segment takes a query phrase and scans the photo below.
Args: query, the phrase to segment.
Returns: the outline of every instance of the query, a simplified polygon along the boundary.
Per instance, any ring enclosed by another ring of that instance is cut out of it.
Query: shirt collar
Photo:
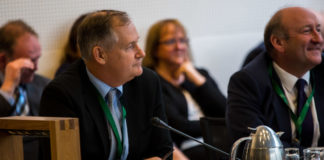
[[[283,87],[285,87],[289,92],[293,92],[293,90],[295,86],[295,84],[299,78],[289,73],[283,69],[277,64],[273,60],[273,65],[274,69],[276,72],[281,82]],[[307,83],[308,86],[309,82],[310,73],[308,70],[302,77]]]
[[[88,69],[86,66],[86,71],[89,78],[89,79],[99,92],[103,98],[104,97],[105,97],[112,87],[108,85],[94,76]],[[121,85],[117,87],[114,87],[120,92],[116,92],[118,93],[117,95],[119,99],[120,97],[123,93],[123,86]]]

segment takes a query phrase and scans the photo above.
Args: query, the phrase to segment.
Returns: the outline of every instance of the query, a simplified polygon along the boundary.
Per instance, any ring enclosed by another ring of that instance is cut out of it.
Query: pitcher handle
[[[235,142],[233,145],[231,152],[231,160],[236,160],[236,156],[238,147],[239,147],[240,143],[246,140],[251,140],[253,139],[249,136],[250,137],[243,137],[241,138],[236,141]]]

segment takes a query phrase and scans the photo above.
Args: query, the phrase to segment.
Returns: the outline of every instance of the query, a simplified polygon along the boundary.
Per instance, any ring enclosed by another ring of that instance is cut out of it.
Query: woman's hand
[[[181,66],[176,73],[176,77],[177,76],[179,77],[182,73],[185,74],[185,75],[187,79],[188,80],[193,83],[197,86],[200,86],[206,82],[206,78],[201,74],[198,72],[189,59],[188,57],[183,64]]]

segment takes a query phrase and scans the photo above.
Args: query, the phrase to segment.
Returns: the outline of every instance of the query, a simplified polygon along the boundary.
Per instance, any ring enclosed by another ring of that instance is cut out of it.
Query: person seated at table
[[[40,75],[35,73],[38,68],[38,61],[41,55],[41,47],[39,42],[38,35],[33,28],[23,21],[21,20],[12,20],[3,25],[0,29],[0,85],[1,83],[0,92],[0,116],[39,116],[40,101],[43,90],[50,80]],[[38,159],[38,141],[30,137],[24,137],[24,160],[33,160]]]
[[[130,159],[155,159],[157,160],[170,157],[173,150],[171,138],[168,130],[155,127],[151,124],[151,119],[156,116],[165,121],[166,119],[159,78],[154,72],[146,68],[142,67],[142,61],[145,54],[138,44],[139,36],[135,26],[126,12],[114,10],[100,10],[88,14],[79,26],[77,34],[77,40],[80,50],[82,58],[73,63],[66,71],[56,78],[46,87],[42,96],[40,115],[44,116],[73,117],[79,118],[81,157],[83,160],[104,159],[119,159],[123,160]]]
[[[245,67],[231,76],[228,88],[228,103],[226,114],[226,118],[230,132],[234,140],[250,135],[251,131],[247,127],[255,128],[260,125],[264,125],[268,126],[277,132],[281,131],[285,133],[280,138],[283,143],[284,147],[298,147],[302,150],[304,148],[324,145],[324,126],[324,88],[323,84],[324,78],[324,72],[322,56],[323,38],[321,34],[321,24],[314,12],[308,9],[300,7],[288,7],[280,10],[273,15],[266,27],[264,33],[264,43],[267,50],[259,55]]]
[[[226,99],[220,91],[216,83],[205,69],[198,69],[192,64],[190,52],[189,41],[184,27],[177,19],[165,19],[153,24],[148,33],[146,43],[145,51],[147,55],[144,59],[143,64],[157,72],[161,81],[164,100],[166,104],[166,113],[170,125],[177,129],[201,140],[202,140],[202,135],[200,125],[199,118],[204,116],[221,117],[225,116]],[[192,140],[188,139],[176,134],[171,134],[174,141],[179,148],[187,155],[189,159],[207,159],[205,149],[202,145]]]

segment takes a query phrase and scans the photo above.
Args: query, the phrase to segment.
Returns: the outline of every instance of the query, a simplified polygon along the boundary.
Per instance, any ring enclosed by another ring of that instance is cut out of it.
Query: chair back
[[[228,132],[226,126],[225,118],[201,117],[203,118],[200,118],[200,123],[202,131],[204,142],[209,144],[230,154],[231,146],[229,133]],[[210,160],[227,160],[231,157],[229,157],[221,153],[206,148],[206,151]]]

